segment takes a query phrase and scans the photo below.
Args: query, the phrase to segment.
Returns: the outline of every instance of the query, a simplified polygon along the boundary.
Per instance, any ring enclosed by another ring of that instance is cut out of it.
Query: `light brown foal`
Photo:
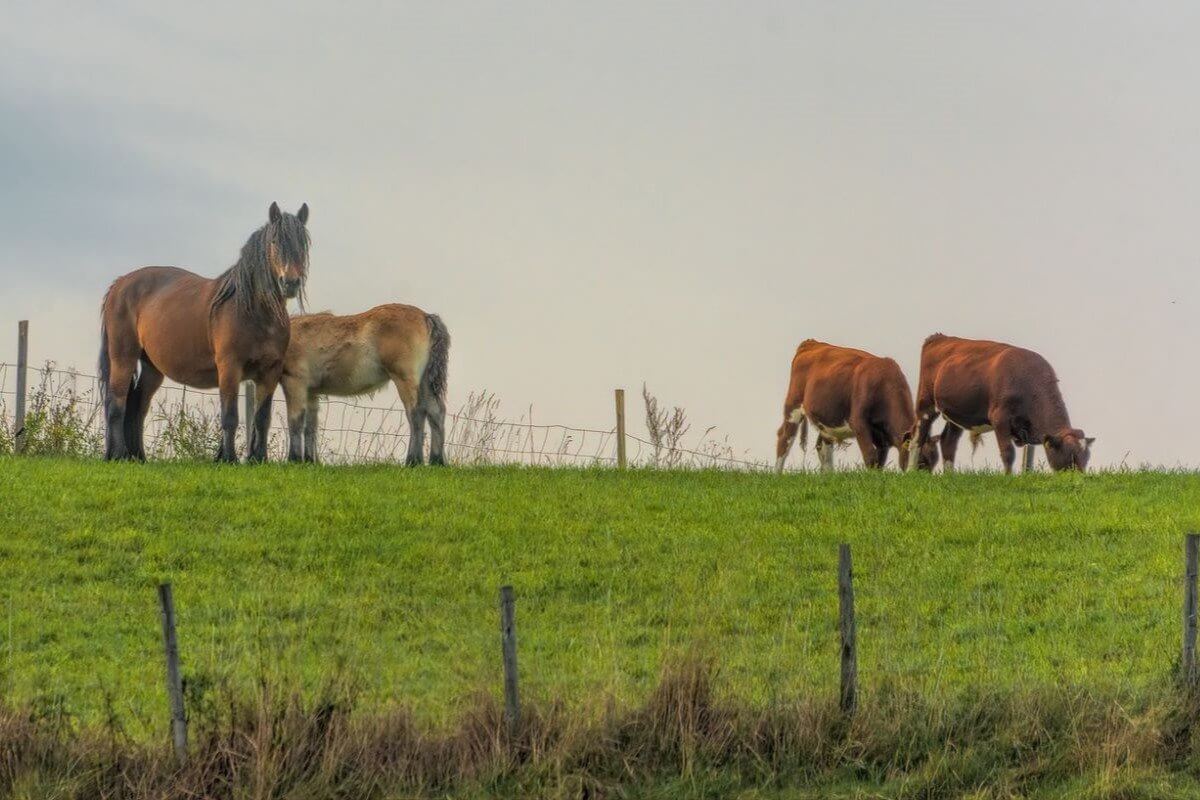
[[[348,396],[372,393],[390,381],[394,384],[407,414],[411,432],[406,464],[418,465],[423,461],[425,421],[430,425],[430,464],[444,465],[444,431],[446,382],[450,336],[441,318],[410,305],[388,304],[351,316],[338,316],[325,312],[292,317],[291,336],[281,380],[288,410],[289,435],[289,460],[317,461],[318,402],[321,395]]]

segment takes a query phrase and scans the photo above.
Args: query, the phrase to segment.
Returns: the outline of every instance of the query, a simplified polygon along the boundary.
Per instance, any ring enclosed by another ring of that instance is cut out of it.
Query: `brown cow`
[[[1035,352],[1003,343],[959,338],[936,334],[925,340],[922,350],[916,407],[918,458],[918,469],[933,469],[937,453],[929,454],[936,439],[928,434],[939,413],[947,420],[939,439],[946,470],[952,470],[958,443],[964,430],[971,431],[973,439],[994,429],[1006,474],[1012,472],[1017,445],[1044,444],[1049,465],[1055,470],[1086,468],[1093,439],[1071,425],[1054,370],[1044,358]]]
[[[812,421],[818,430],[817,452],[823,469],[832,469],[833,445],[854,436],[857,440],[866,467],[883,468],[891,446],[898,448],[900,469],[907,469],[909,443],[915,427],[911,391],[896,361],[855,349],[840,347],[809,339],[801,343],[792,362],[790,382],[784,406],[784,420],[777,434],[777,471],[781,472],[788,453],[799,429],[801,451],[806,447],[808,421]]]

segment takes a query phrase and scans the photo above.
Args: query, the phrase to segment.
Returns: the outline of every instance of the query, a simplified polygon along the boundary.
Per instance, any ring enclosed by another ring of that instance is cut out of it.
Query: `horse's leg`
[[[317,436],[319,423],[319,396],[310,393],[304,415],[304,427],[303,458],[305,462],[318,463],[318,440]]]
[[[106,445],[105,456],[106,460],[124,460],[131,457],[128,441],[126,437],[126,416],[129,411],[128,402],[135,374],[137,359],[137,353],[120,352],[110,347],[109,360],[109,370],[106,394],[104,400],[106,423]]]
[[[271,414],[274,393],[279,381],[281,369],[273,371],[265,377],[255,382],[255,395],[257,406],[247,450],[247,461],[259,463],[266,461],[267,457],[268,436],[271,422]]]
[[[281,383],[287,408],[288,428],[289,436],[288,461],[297,462],[302,460],[304,455],[303,429],[305,421],[305,415],[308,402],[308,390],[304,382],[294,377],[283,377]]]
[[[410,441],[405,462],[407,466],[417,466],[423,462],[424,434],[426,412],[423,406],[419,401],[419,379],[403,373],[393,374],[393,381],[405,409],[410,428]]]
[[[132,457],[144,461],[146,457],[144,445],[144,421],[150,410],[153,396],[161,386],[164,376],[150,361],[143,356],[139,375],[135,385],[135,390],[131,392],[131,403],[127,406],[126,419],[126,441]]]
[[[218,378],[221,412],[222,440],[216,459],[228,463],[236,463],[238,459],[235,446],[238,423],[238,402],[239,386],[242,376],[240,364],[227,362],[218,364]]]

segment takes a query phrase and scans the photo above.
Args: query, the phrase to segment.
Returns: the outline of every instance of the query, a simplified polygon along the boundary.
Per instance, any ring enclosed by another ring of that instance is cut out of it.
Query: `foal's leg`
[[[218,377],[221,413],[222,441],[215,460],[236,464],[237,458],[235,443],[238,424],[238,403],[239,385],[242,377],[240,365],[232,363],[218,364]]]
[[[423,463],[426,412],[419,400],[419,380],[406,373],[393,374],[393,381],[406,412],[410,428],[410,440],[405,463],[409,466],[416,466]]]
[[[287,408],[289,438],[288,459],[291,463],[303,460],[304,453],[303,430],[308,399],[308,391],[302,380],[285,378],[281,381]]]
[[[144,461],[146,457],[144,446],[144,421],[151,408],[153,396],[163,383],[164,375],[144,356],[140,361],[141,369],[133,390],[130,394],[131,402],[127,407],[125,423],[126,429],[126,442],[132,458]]]
[[[429,394],[422,399],[422,406],[429,424],[430,434],[430,453],[429,464],[439,466],[445,465],[444,450],[444,427],[446,408],[444,399]]]
[[[266,461],[269,429],[271,421],[271,414],[274,393],[279,381],[281,369],[277,369],[255,382],[255,395],[257,406],[248,446],[247,461],[259,463]]]
[[[319,420],[319,397],[314,394],[309,396],[304,415],[304,429],[303,458],[306,463],[318,463],[318,441],[317,437]]]

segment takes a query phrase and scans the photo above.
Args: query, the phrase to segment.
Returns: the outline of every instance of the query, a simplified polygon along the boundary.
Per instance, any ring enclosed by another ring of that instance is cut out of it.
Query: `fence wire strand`
[[[533,422],[533,412],[513,421],[499,416],[499,400],[489,392],[472,392],[457,411],[446,415],[445,455],[454,464],[522,464],[543,466],[616,465],[616,429]],[[42,368],[29,368],[27,411],[27,445],[32,452],[50,451],[97,457],[103,452],[104,427],[98,376],[59,368],[48,361]],[[398,400],[388,405],[373,403],[371,394],[358,397],[322,397],[319,406],[319,452],[322,462],[336,464],[403,462],[411,439],[407,418]],[[165,383],[156,394],[145,424],[146,453],[153,458],[211,459],[220,437],[219,393]],[[736,457],[726,443],[708,440],[693,448],[656,446],[652,441],[627,433],[627,442],[634,445],[629,465],[750,470],[764,469],[766,464]],[[16,366],[0,361],[0,419],[6,432],[12,430]],[[267,452],[272,459],[284,459],[287,449],[287,422],[285,405],[278,401],[274,404]],[[245,450],[245,419],[236,437],[239,450]],[[240,396],[239,415],[245,409]]]

